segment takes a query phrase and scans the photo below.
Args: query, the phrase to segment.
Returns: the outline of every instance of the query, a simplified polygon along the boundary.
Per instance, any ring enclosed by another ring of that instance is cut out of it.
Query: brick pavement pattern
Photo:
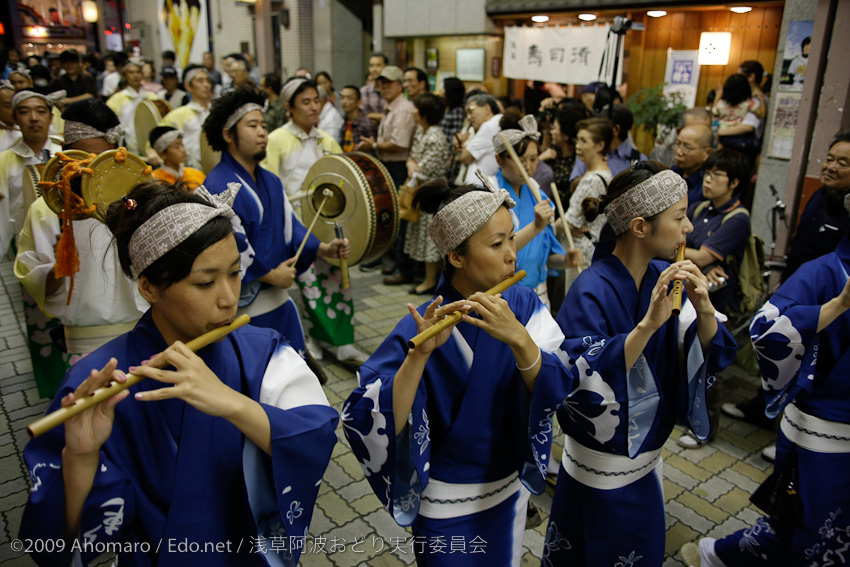
[[[775,434],[722,416],[716,440],[695,450],[682,449],[674,442],[681,432],[679,427],[664,446],[664,490],[667,514],[666,567],[683,566],[678,551],[682,545],[703,536],[721,537],[750,524],[760,515],[747,498],[770,472],[770,465],[761,459],[759,451],[775,439]],[[307,567],[327,566],[396,567],[415,564],[409,530],[398,526],[373,494],[339,426],[337,433],[339,440],[323,480],[301,564]],[[26,426],[44,412],[50,400],[39,399],[25,342],[25,324],[21,288],[13,274],[9,257],[0,261],[0,443],[0,566],[31,566],[35,563],[26,555],[12,550],[29,490],[29,477],[21,457],[27,441]],[[407,286],[383,286],[379,272],[364,273],[352,268],[351,277],[355,308],[355,344],[371,353],[407,311],[406,303],[420,304],[422,298],[407,294]],[[546,493],[532,498],[545,520],[537,528],[525,531],[523,566],[539,566],[552,497],[551,486]],[[329,378],[324,390],[331,405],[338,411],[356,383],[355,374],[325,357],[321,362]],[[722,377],[724,401],[736,402],[748,397],[757,385],[757,380],[732,366]]]

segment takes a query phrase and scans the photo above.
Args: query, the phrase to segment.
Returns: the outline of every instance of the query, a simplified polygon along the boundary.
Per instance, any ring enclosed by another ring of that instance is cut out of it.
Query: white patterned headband
[[[212,196],[204,186],[200,186],[192,193],[205,199],[209,204],[193,202],[175,204],[159,211],[141,225],[134,233],[130,240],[128,252],[132,266],[137,276],[141,275],[149,266],[180,244],[211,220],[220,216],[230,219],[234,218],[235,214],[231,206],[241,186],[239,183],[228,183],[228,188],[220,194]]]
[[[496,190],[479,175],[484,187],[484,191],[473,190],[445,205],[435,215],[433,220],[428,228],[428,234],[438,247],[443,258],[458,247],[481,227],[486,224],[503,203],[510,209],[515,206],[515,202],[504,188]]]
[[[308,79],[302,78],[293,78],[286,82],[282,87],[280,95],[283,100],[288,104],[290,103],[292,98],[297,90],[305,83],[308,82]]]
[[[67,94],[65,90],[60,90],[46,95],[29,90],[21,90],[14,95],[11,102],[13,114],[21,103],[32,98],[37,98],[43,100],[50,110],[59,101],[65,98]]]
[[[256,103],[246,103],[238,108],[227,120],[224,125],[223,130],[229,130],[247,114],[255,110],[264,111],[264,107]]]
[[[103,138],[111,144],[115,145],[119,143],[124,132],[123,126],[117,125],[109,129],[105,132],[99,130],[85,123],[68,120],[64,122],[64,143],[66,146],[84,140],[95,138]]]
[[[190,70],[184,74],[184,85],[190,85],[192,81],[199,73],[204,73],[206,76],[207,72],[206,69],[197,67]]]
[[[519,125],[521,129],[507,129],[496,134],[493,138],[493,142],[496,154],[501,154],[507,150],[501,136],[502,133],[510,144],[514,147],[521,143],[523,139],[528,138],[536,142],[540,139],[540,134],[537,130],[537,123],[535,119],[532,115],[525,115],[519,121]]]
[[[153,148],[157,153],[164,153],[177,139],[182,137],[183,133],[177,129],[173,129],[161,135],[161,136],[154,141]]]
[[[687,184],[681,176],[671,170],[664,170],[628,189],[625,193],[614,199],[607,205],[604,211],[610,224],[618,236],[627,231],[631,220],[638,217],[649,218],[665,210],[678,202],[687,195]]]

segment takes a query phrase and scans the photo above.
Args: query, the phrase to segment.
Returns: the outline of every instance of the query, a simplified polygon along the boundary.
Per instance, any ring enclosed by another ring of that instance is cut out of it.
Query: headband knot
[[[525,115],[519,121],[519,125],[521,129],[507,129],[496,134],[493,138],[493,142],[496,154],[501,154],[507,150],[501,135],[503,134],[511,146],[516,146],[521,143],[523,139],[527,138],[536,142],[540,139],[540,134],[537,130],[537,123],[534,117],[530,115]]]

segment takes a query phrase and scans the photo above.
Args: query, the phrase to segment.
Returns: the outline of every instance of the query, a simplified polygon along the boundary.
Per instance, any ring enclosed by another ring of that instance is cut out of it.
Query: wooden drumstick
[[[86,410],[127,389],[141,381],[144,377],[129,372],[124,383],[112,381],[107,385],[97,389],[87,396],[76,400],[71,406],[61,408],[33,422],[27,429],[28,434],[33,438],[43,434]],[[186,346],[194,352],[224,337],[231,332],[243,326],[249,322],[250,318],[246,313],[238,317],[228,325],[216,328],[188,342]],[[163,358],[161,362],[153,362],[150,366],[156,368],[162,368],[168,365]]]
[[[347,258],[340,257],[338,258],[341,272],[341,289],[345,290],[350,288],[349,272],[348,269]],[[334,224],[335,236],[339,239],[344,239],[343,226],[338,222]]]
[[[673,285],[672,296],[673,307],[672,308],[672,315],[678,317],[681,311],[683,296],[683,280],[675,280]],[[686,244],[681,244],[677,250],[675,262],[685,261]]]
[[[297,262],[307,242],[316,222],[321,215],[321,213],[328,199],[333,196],[333,192],[329,189],[325,188],[322,193],[324,197],[318,208],[315,216],[311,222],[305,235],[295,255],[293,264]]]
[[[455,311],[421,333],[418,334],[408,341],[408,345],[411,349],[415,348],[438,334],[443,330],[460,321],[463,315],[462,311]],[[516,283],[523,279],[527,275],[524,270],[520,270],[511,277],[504,280],[495,286],[484,292],[486,295],[496,295],[506,290]]]
[[[567,222],[565,215],[565,213],[556,184],[553,181],[550,186],[556,205],[557,210],[561,217],[562,223],[570,249],[574,249],[575,247],[573,237],[571,233],[570,226]],[[579,266],[576,266],[577,272],[581,273],[583,267]]]

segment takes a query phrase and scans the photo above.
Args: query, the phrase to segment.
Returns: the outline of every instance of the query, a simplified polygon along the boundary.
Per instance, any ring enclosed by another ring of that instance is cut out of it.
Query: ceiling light
[[[544,23],[549,21],[549,16],[545,15],[536,15],[531,17],[531,20],[536,23]]]
[[[663,10],[651,10],[646,12],[649,17],[657,18],[662,17],[667,15],[667,12]]]
[[[578,14],[578,19],[579,19],[583,21],[593,21],[597,19],[597,16],[594,14],[588,13]]]
[[[752,7],[742,6],[738,6],[740,7],[734,7],[730,8],[731,11],[735,13],[741,14],[746,13],[752,11]]]

